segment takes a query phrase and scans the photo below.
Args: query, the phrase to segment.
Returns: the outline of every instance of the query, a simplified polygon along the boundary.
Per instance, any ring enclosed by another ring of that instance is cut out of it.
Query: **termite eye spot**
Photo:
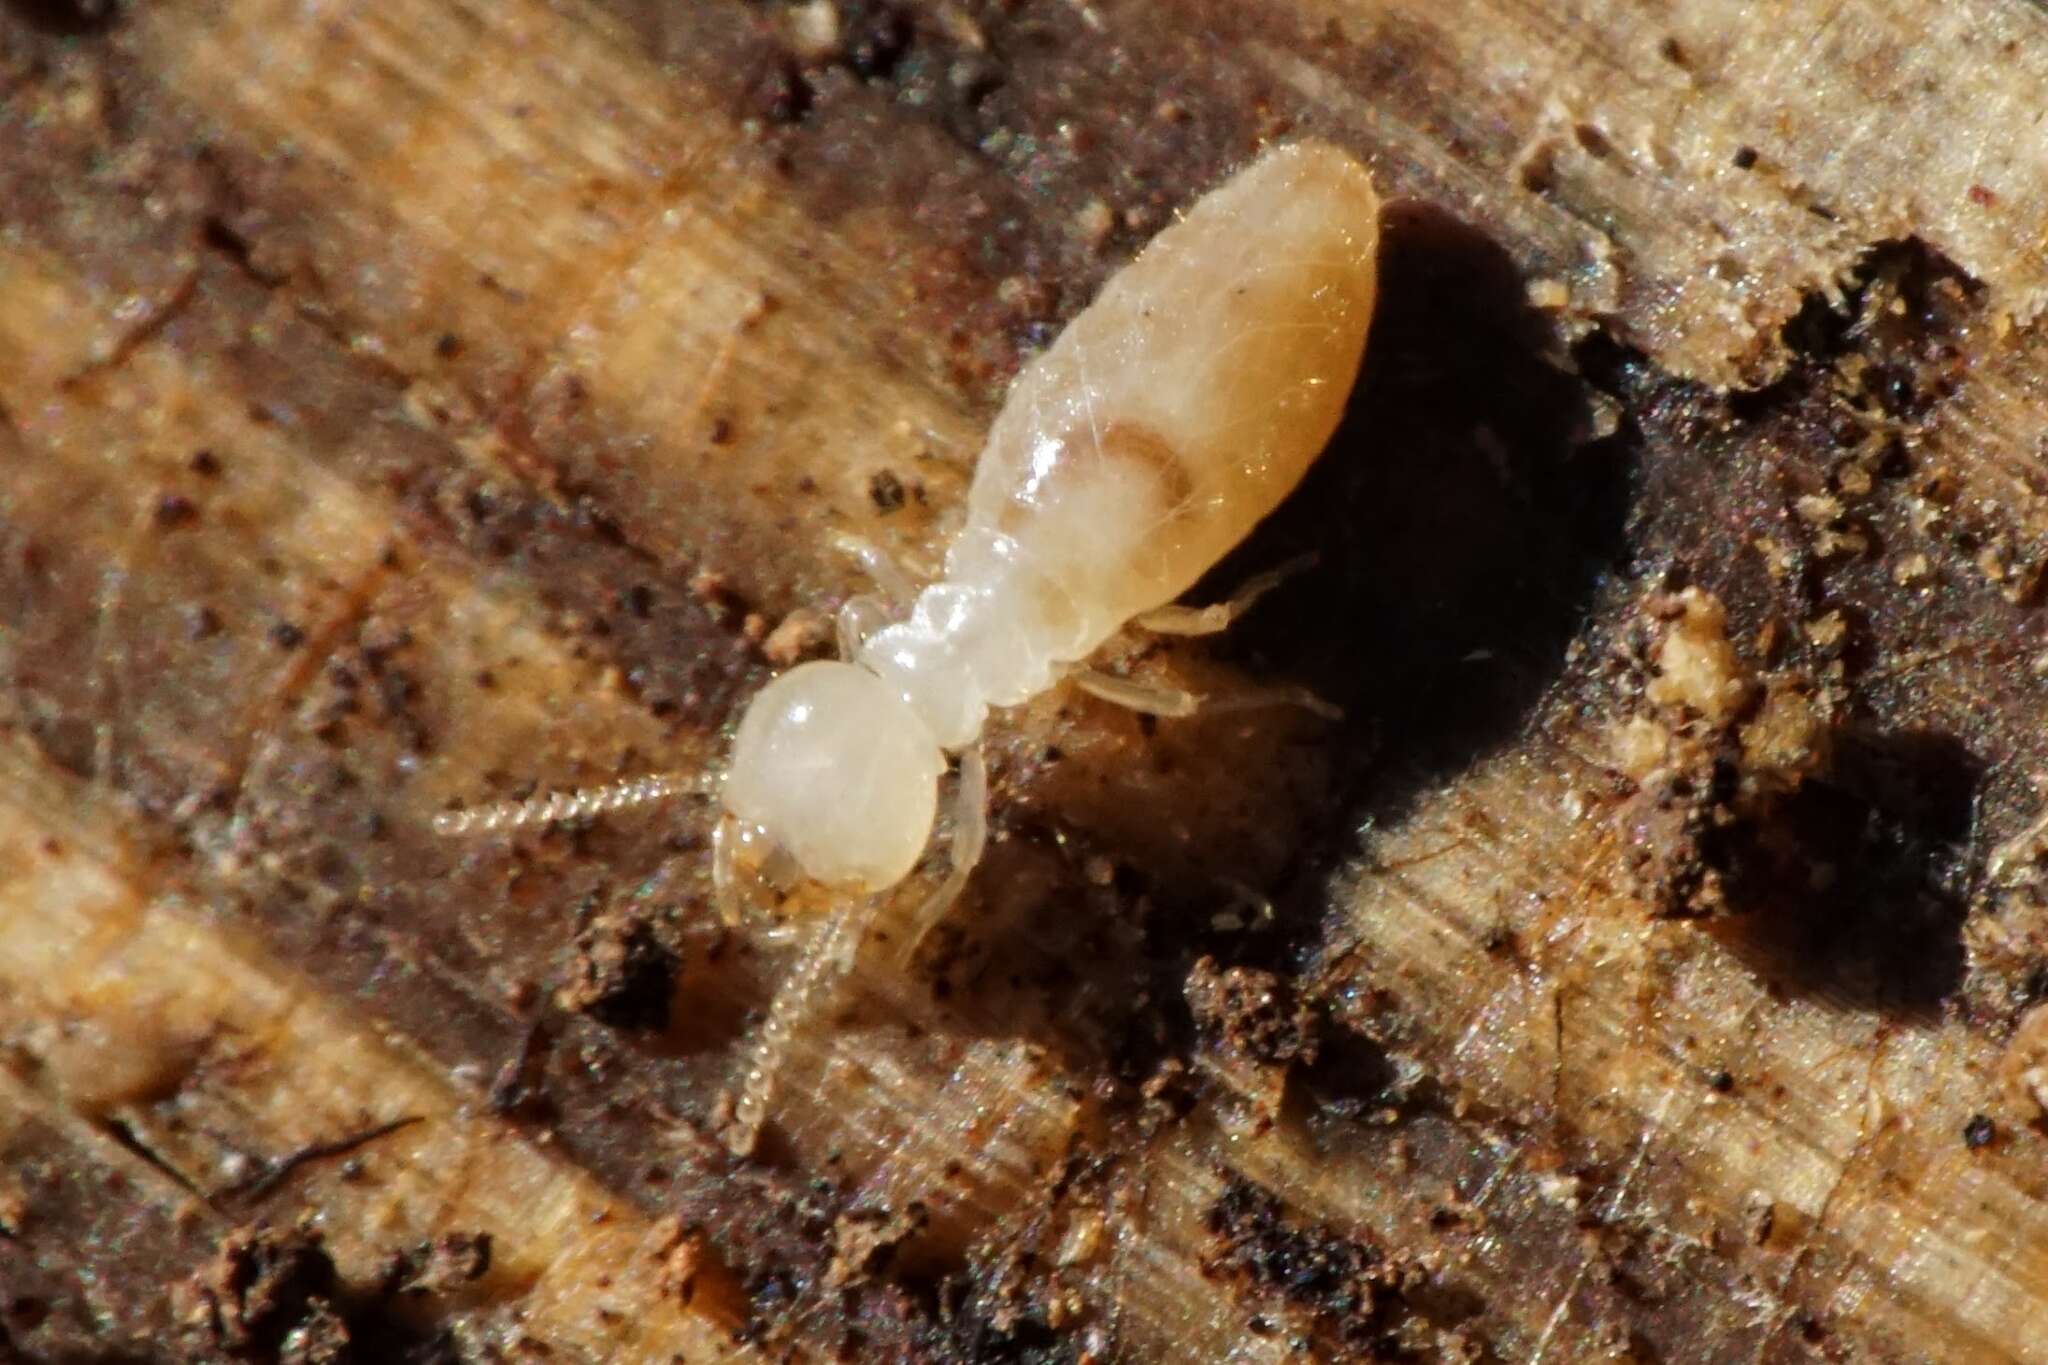
[[[725,808],[744,825],[756,826],[765,840],[784,849],[809,876],[823,883],[866,889],[890,886],[911,873],[929,840],[937,809],[937,781],[946,766],[944,756],[928,729],[902,698],[868,670],[834,660],[801,665],[768,685],[755,699],[739,726],[725,788]]]

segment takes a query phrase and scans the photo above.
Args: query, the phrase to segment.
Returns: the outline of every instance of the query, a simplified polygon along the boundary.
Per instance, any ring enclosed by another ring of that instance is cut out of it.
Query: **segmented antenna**
[[[615,812],[702,790],[702,780],[695,776],[660,774],[628,779],[601,786],[551,793],[521,801],[510,801],[469,809],[439,812],[432,821],[436,833],[453,836],[479,832],[491,832]]]
[[[830,914],[814,933],[779,988],[753,1041],[731,1122],[723,1134],[727,1146],[736,1156],[747,1157],[754,1149],[781,1069],[800,1021],[828,1007],[850,969],[882,898],[868,897]]]

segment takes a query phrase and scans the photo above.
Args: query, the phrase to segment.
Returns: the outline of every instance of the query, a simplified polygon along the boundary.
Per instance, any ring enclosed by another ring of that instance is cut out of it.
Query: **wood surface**
[[[1257,1361],[1392,1358],[1528,1361],[2048,1360],[2047,1015],[2043,616],[2048,16],[2019,0],[1706,3],[1129,0],[7,0],[0,4],[0,1359]],[[707,803],[510,836],[436,838],[439,809],[642,772],[714,770],[737,705],[863,580],[829,540],[850,529],[931,572],[1007,379],[1169,215],[1262,143],[1298,132],[1334,139],[1370,162],[1389,200],[1382,309],[1351,418],[1307,485],[1197,596],[1310,550],[1318,562],[1222,641],[1118,646],[1112,666],[1209,690],[1303,682],[1345,706],[1345,722],[1266,710],[1151,724],[1062,690],[994,727],[995,842],[966,899],[912,969],[872,942],[842,1003],[805,1030],[756,1158],[728,1157],[717,1131],[750,1031],[790,956],[763,923],[725,932],[706,903]]]

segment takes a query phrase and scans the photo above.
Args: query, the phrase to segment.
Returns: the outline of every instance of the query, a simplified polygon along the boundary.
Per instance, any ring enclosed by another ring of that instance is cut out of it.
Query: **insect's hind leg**
[[[1247,580],[1224,602],[1198,607],[1170,605],[1144,613],[1133,619],[1134,625],[1157,634],[1195,636],[1217,633],[1226,629],[1260,599],[1287,580],[1313,567],[1317,557],[1312,553],[1302,555]]]
[[[1068,676],[1077,687],[1101,699],[1138,713],[1180,719],[1200,713],[1214,714],[1279,706],[1296,706],[1329,720],[1342,719],[1342,710],[1304,687],[1285,685],[1242,689],[1221,695],[1205,696],[1186,689],[1160,686],[1087,669],[1077,669]]]
[[[988,829],[988,792],[986,762],[978,746],[961,752],[960,772],[952,803],[953,826],[949,847],[950,868],[945,879],[924,901],[913,916],[901,952],[901,959],[908,963],[924,939],[959,898],[974,868],[985,853]]]

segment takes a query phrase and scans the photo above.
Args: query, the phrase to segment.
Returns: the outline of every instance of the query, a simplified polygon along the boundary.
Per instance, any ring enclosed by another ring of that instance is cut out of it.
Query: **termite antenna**
[[[621,811],[705,790],[703,778],[694,775],[660,774],[627,779],[600,786],[552,793],[519,801],[508,801],[470,809],[445,811],[435,814],[432,823],[436,833],[451,836],[506,830]]]
[[[828,1007],[851,968],[882,898],[869,895],[827,916],[802,949],[798,960],[781,984],[755,1037],[744,1069],[731,1121],[723,1136],[728,1149],[737,1157],[752,1155],[781,1071],[800,1022]]]

